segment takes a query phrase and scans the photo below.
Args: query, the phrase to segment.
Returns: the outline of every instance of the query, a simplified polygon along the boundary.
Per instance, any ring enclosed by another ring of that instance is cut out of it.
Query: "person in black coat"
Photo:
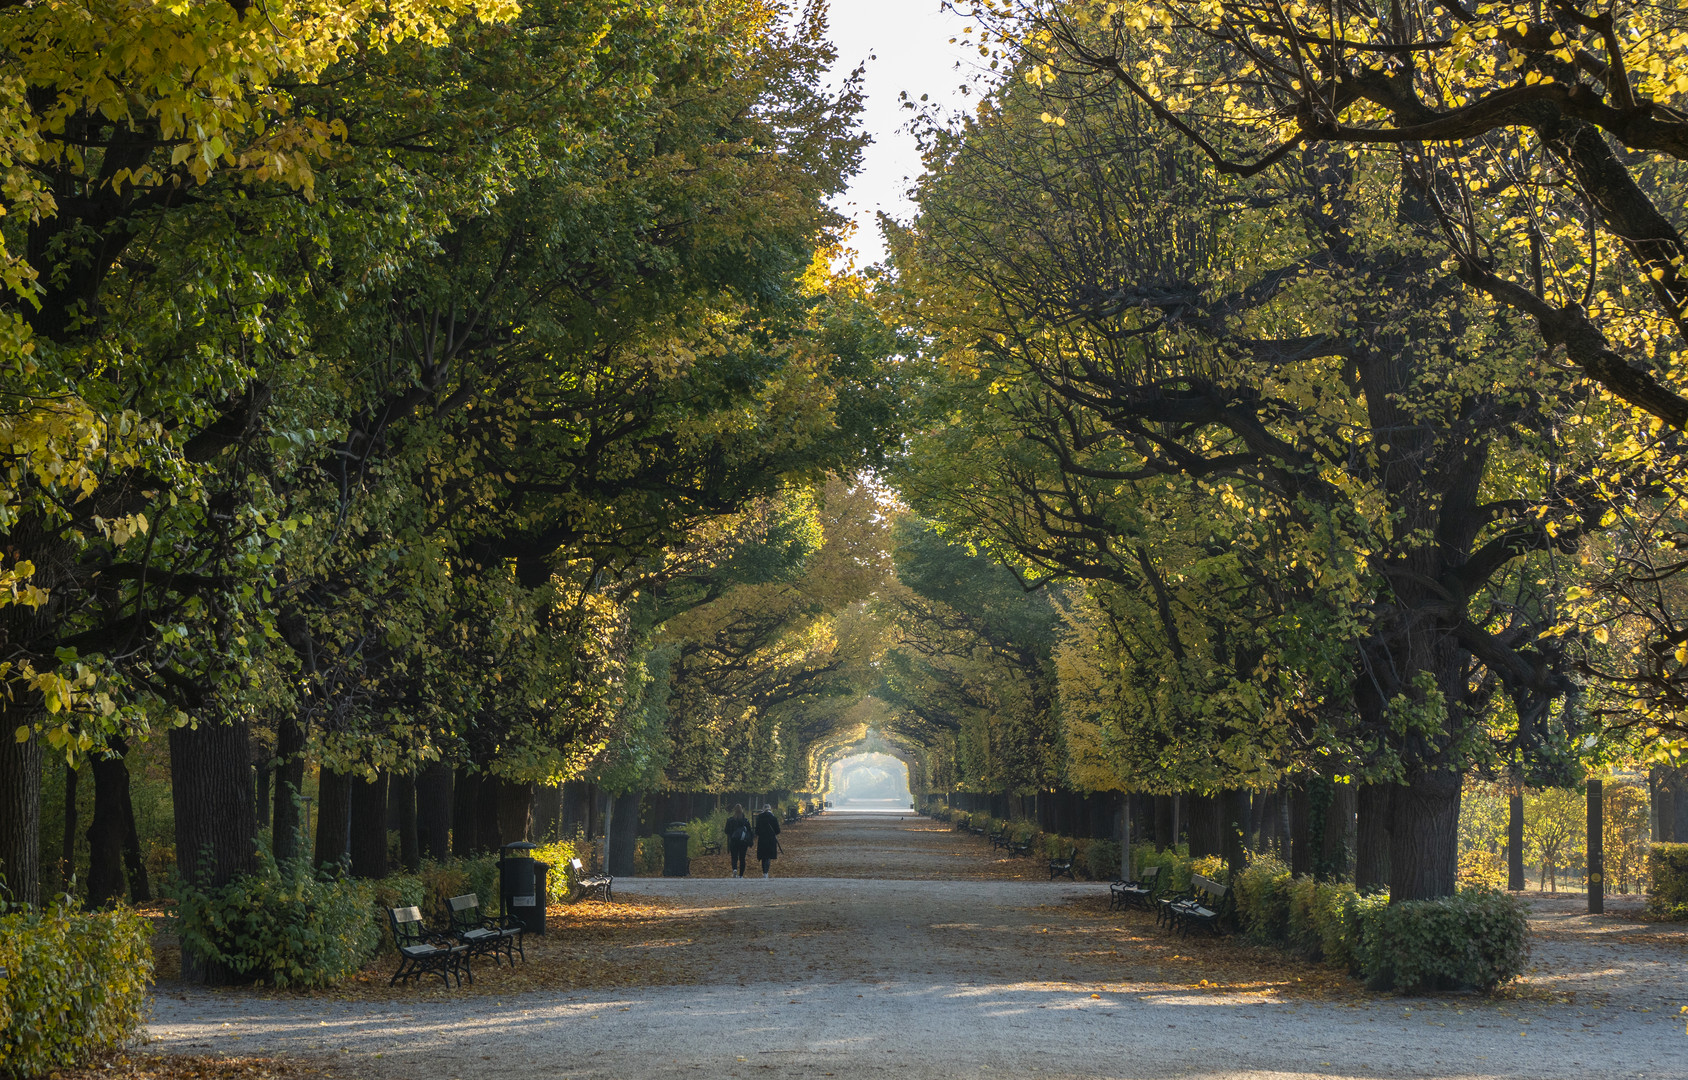
[[[762,866],[764,879],[770,878],[770,863],[778,857],[780,825],[771,805],[765,805],[754,821],[757,845],[757,854]]]
[[[732,876],[743,878],[747,851],[754,837],[754,831],[742,805],[735,804],[725,824],[726,841],[731,860]]]

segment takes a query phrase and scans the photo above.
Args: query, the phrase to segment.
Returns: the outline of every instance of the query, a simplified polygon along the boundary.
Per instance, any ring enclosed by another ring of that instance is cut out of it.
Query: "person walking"
[[[762,867],[764,880],[770,878],[770,863],[778,857],[780,825],[771,805],[766,804],[755,820],[755,831],[757,842],[757,853]]]
[[[732,871],[731,876],[742,878],[746,867],[746,854],[754,836],[754,831],[742,804],[735,804],[725,824],[726,842],[731,861]]]

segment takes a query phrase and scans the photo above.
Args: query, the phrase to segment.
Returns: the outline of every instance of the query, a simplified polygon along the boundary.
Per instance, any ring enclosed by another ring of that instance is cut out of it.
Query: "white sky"
[[[965,21],[941,10],[940,0],[832,0],[828,25],[839,56],[834,72],[840,79],[860,63],[866,61],[864,129],[874,140],[865,150],[862,169],[837,206],[858,224],[853,243],[861,267],[881,260],[885,252],[875,217],[880,210],[906,222],[914,211],[905,193],[922,169],[913,136],[901,129],[913,114],[899,107],[899,91],[907,91],[916,102],[925,93],[948,110],[967,108],[976,98],[962,97],[957,88],[977,74],[978,49],[966,50]]]

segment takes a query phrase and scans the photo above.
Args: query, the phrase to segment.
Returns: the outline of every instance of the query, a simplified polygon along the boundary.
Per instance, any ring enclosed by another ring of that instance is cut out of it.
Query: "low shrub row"
[[[424,861],[417,874],[395,874],[376,881],[355,880],[336,870],[317,870],[304,858],[278,863],[261,850],[259,871],[216,889],[202,890],[176,881],[168,888],[174,907],[175,928],[185,946],[244,977],[275,986],[326,987],[354,973],[379,953],[393,949],[387,909],[415,905],[432,925],[445,924],[448,898],[475,892],[485,913],[499,911],[499,860],[493,855],[443,862]],[[566,870],[578,846],[562,840],[533,850],[533,856],[551,867],[546,886],[551,903],[569,901],[573,882]]]
[[[117,1049],[138,1034],[145,1015],[147,991],[153,968],[150,927],[144,918],[126,909],[85,913],[64,905],[25,910],[0,915],[0,964],[9,974],[0,981],[0,1076],[19,1078],[50,1075],[51,1070],[79,1066],[97,1053]]]
[[[1655,918],[1675,920],[1688,920],[1688,843],[1655,843],[1650,847],[1648,863],[1652,886],[1649,894],[1648,913]]]
[[[1409,993],[1441,989],[1472,988],[1488,991],[1521,974],[1527,958],[1527,920],[1524,902],[1501,891],[1482,886],[1463,888],[1451,898],[1390,904],[1386,893],[1361,896],[1351,884],[1293,877],[1281,860],[1261,855],[1233,879],[1239,924],[1250,937],[1363,977],[1371,988]]]
[[[1527,956],[1527,918],[1523,901],[1489,887],[1464,887],[1454,897],[1390,905],[1387,893],[1360,896],[1351,884],[1292,877],[1285,864],[1271,856],[1258,856],[1232,881],[1239,927],[1253,939],[1332,966],[1364,979],[1371,988],[1405,993],[1467,987],[1490,990],[1522,973]],[[1115,841],[1072,839],[1041,833],[1030,822],[1007,822],[1009,836],[1016,841],[1032,840],[1037,853],[1063,857],[1074,845],[1080,849],[1074,866],[1079,876],[1102,880],[1118,876],[1119,848]],[[1149,843],[1132,845],[1133,875],[1140,877],[1149,867],[1159,867],[1158,891],[1178,893],[1188,890],[1193,873],[1224,881],[1231,877],[1222,857],[1191,858],[1184,847],[1158,851]],[[1688,917],[1688,845],[1655,845],[1655,903]],[[939,805],[928,812],[937,819],[990,833],[1006,823],[983,814],[954,810]],[[1672,899],[1659,904],[1661,873],[1678,883]]]
[[[1007,838],[1014,844],[1029,844],[1032,855],[1037,858],[1064,859],[1075,847],[1074,871],[1076,877],[1091,880],[1113,880],[1118,877],[1120,868],[1120,845],[1116,840],[1096,838],[1076,838],[1044,832],[1033,822],[1024,820],[1012,821],[995,818],[985,813],[956,810],[937,804],[928,809],[927,815],[941,821],[949,822],[961,828],[977,828],[989,835],[1004,827]]]

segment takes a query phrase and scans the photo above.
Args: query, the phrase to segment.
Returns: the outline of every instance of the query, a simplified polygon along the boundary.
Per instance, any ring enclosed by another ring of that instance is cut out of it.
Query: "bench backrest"
[[[466,927],[472,927],[481,923],[478,894],[471,893],[449,898],[447,901],[454,930]]]
[[[584,876],[584,865],[582,861],[579,857],[574,857],[569,864],[571,870],[577,879]]]
[[[418,906],[388,909],[396,946],[401,947],[418,944],[422,941],[422,917]]]
[[[1155,882],[1162,870],[1162,866],[1157,864],[1141,871],[1141,881],[1146,884]]]
[[[1192,888],[1205,893],[1215,900],[1221,899],[1227,891],[1228,886],[1199,874],[1193,874],[1191,880]]]

